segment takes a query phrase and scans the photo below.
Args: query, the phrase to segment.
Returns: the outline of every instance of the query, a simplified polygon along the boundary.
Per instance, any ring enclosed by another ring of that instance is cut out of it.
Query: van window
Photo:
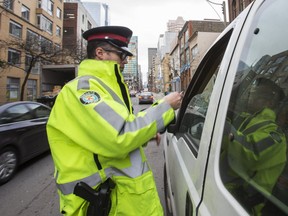
[[[264,2],[257,12],[245,43],[238,66],[233,88],[231,95],[222,142],[220,160],[220,172],[223,183],[227,189],[247,211],[250,215],[281,215],[288,212],[288,179],[287,156],[288,106],[288,42],[287,44],[288,32],[287,25],[288,15],[285,6],[287,0],[269,0]]]
[[[184,99],[181,108],[181,114],[183,108],[183,116],[181,119],[179,130],[176,134],[176,138],[183,138],[186,142],[193,155],[197,158],[198,154],[199,147],[207,112],[208,107],[210,102],[210,98],[221,63],[230,38],[232,34],[233,30],[230,30],[225,33],[213,46],[208,52],[202,60],[195,73],[191,81],[185,94],[189,99]]]
[[[180,132],[184,133],[186,137],[187,138],[191,141],[197,150],[198,150],[200,141],[202,134],[203,127],[211,95],[216,78],[216,74],[215,72],[204,89],[201,93],[195,95],[190,101],[186,109],[181,126],[180,127]],[[217,66],[217,73],[219,68]]]
[[[197,157],[201,138],[208,108],[211,94],[213,89],[219,68],[230,37],[233,31],[229,31],[222,39],[218,41],[216,46],[214,46],[206,56],[207,58],[202,62],[209,62],[209,64],[203,63],[204,66],[200,65],[197,69],[196,73],[195,78],[199,84],[199,86],[193,86],[193,79],[191,82],[187,91],[191,98],[188,102],[184,111],[184,115],[182,119],[177,137],[182,137],[187,143],[194,156]],[[197,73],[199,71],[199,76]],[[192,89],[189,88],[192,87]]]

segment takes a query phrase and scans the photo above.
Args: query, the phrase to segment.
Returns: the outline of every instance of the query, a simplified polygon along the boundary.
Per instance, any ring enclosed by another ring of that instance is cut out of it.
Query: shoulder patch
[[[98,102],[99,100],[100,102],[100,98],[99,94],[93,91],[88,91],[86,92],[80,96],[80,102],[85,105]]]

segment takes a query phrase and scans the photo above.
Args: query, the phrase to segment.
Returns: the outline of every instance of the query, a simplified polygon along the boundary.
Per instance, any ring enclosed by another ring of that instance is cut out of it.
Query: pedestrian
[[[182,93],[174,92],[156,102],[149,108],[135,115],[132,111],[132,105],[124,79],[121,73],[127,63],[127,56],[133,56],[128,47],[132,32],[128,27],[116,26],[104,26],[91,29],[83,33],[83,37],[87,40],[87,59],[80,63],[77,77],[65,85],[58,95],[47,124],[47,133],[55,168],[55,178],[60,199],[60,212],[65,215],[93,215],[93,211],[100,215],[149,215],[163,215],[162,209],[152,171],[149,166],[142,146],[154,137],[174,119],[174,110],[178,109],[182,100]]]

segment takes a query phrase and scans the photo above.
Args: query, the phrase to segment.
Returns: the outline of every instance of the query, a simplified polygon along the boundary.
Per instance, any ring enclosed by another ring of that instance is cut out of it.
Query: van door
[[[217,77],[220,65],[230,37],[232,33],[232,29],[225,32],[222,36],[207,53],[197,69],[185,94],[182,105],[177,117],[177,121],[175,125],[171,125],[168,129],[167,137],[167,148],[165,152],[167,172],[169,177],[172,194],[172,207],[175,215],[194,215],[201,200],[208,153],[213,121],[215,117],[215,113],[210,113],[208,118],[212,119],[212,124],[206,124],[208,114],[207,111],[208,106],[214,107],[217,107],[217,104],[210,104],[210,99],[211,93],[214,88],[214,84]]]
[[[203,194],[203,199],[198,212],[206,212],[211,215],[288,215],[288,209],[288,178],[287,153],[288,105],[287,101],[288,91],[288,31],[287,27],[288,17],[287,9],[288,5],[288,0],[270,0],[262,1],[254,1],[254,3],[242,29],[241,34],[237,35],[238,41],[231,56],[226,78],[217,113],[212,135],[207,172]]]

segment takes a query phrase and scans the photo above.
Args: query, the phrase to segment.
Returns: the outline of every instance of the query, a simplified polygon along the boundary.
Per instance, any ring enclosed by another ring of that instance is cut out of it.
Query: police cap
[[[121,26],[100,26],[102,27],[98,27],[90,29],[84,32],[82,36],[85,39],[89,42],[95,40],[101,41],[105,41],[111,45],[127,53],[129,57],[130,56],[134,56],[128,48],[128,45],[132,36],[133,33],[129,28]]]

